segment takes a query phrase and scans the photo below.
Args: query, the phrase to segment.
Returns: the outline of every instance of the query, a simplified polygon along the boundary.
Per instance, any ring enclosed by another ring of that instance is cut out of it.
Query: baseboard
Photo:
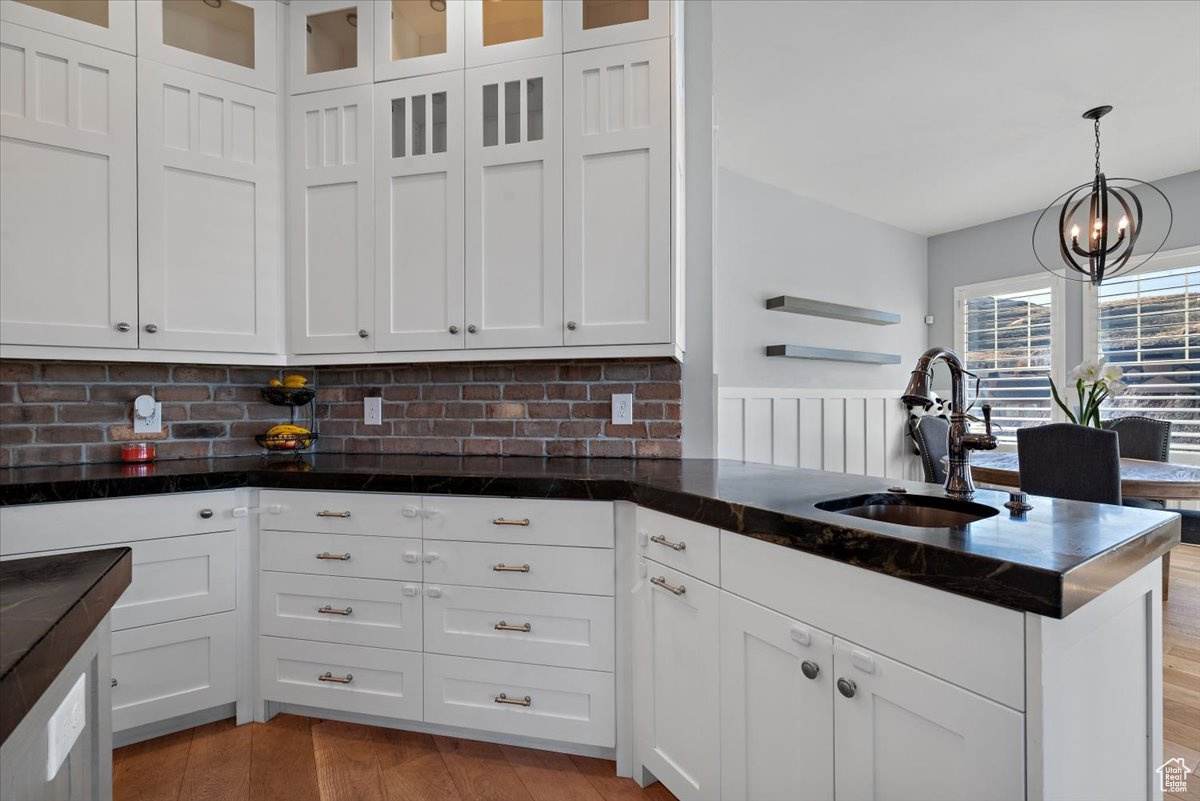
[[[113,749],[147,740],[232,717],[236,716],[236,704],[231,702],[208,709],[186,714],[113,733]]]

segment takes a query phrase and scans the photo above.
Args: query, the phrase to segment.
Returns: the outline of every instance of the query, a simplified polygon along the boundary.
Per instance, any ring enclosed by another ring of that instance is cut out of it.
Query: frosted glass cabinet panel
[[[376,313],[377,351],[455,349],[466,346],[463,227],[464,223],[463,78],[461,71],[376,84],[375,91],[375,197]]]
[[[133,348],[137,347],[137,314],[135,61],[134,57],[14,25],[0,23],[0,208],[0,342],[7,344]]]
[[[272,0],[142,0],[137,4],[138,56],[268,91],[276,92],[276,3]]]
[[[562,186],[561,55],[471,70],[466,72],[466,202],[467,348],[483,348],[562,345]]]
[[[464,65],[464,22],[466,3],[461,0],[379,0],[373,4],[375,9],[375,80],[380,81],[461,69]]]
[[[232,352],[278,352],[281,279],[278,263],[279,222],[276,95],[140,59],[138,67],[139,300],[140,348]]]
[[[291,5],[289,17],[290,62],[289,73],[289,91],[293,94],[371,83],[373,74],[372,55],[375,14],[372,2],[355,2],[351,0],[298,0]]]
[[[372,87],[362,86],[296,96],[289,100],[288,204],[290,344],[295,353],[342,353],[371,351],[375,346],[370,334],[373,327],[372,162],[371,151]]]
[[[557,54],[562,52],[562,0],[465,0],[466,22],[466,67],[472,67]]]
[[[670,12],[668,0],[563,0],[563,51],[567,52],[666,37],[670,34]]]
[[[135,0],[4,0],[0,5],[0,20],[9,21],[79,41],[130,54],[136,53]]]

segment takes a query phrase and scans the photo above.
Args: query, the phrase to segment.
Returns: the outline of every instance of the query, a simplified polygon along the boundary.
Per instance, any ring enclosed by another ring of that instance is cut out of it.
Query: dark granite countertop
[[[0,563],[0,743],[7,738],[92,633],[131,582],[132,572],[131,548],[120,547],[4,561]]]
[[[722,460],[658,460],[317,454],[305,457],[305,462],[265,461],[260,457],[166,461],[154,465],[151,476],[133,477],[119,464],[9,469],[0,471],[0,506],[250,486],[257,487],[634,501],[649,508],[1012,609],[1060,619],[1167,552],[1180,539],[1178,516],[1166,512],[1032,497],[1033,511],[1014,519],[1002,506],[1008,495],[981,489],[974,500],[1000,510],[999,514],[958,529],[916,528],[818,510],[816,502],[848,496],[883,492],[899,484],[913,494],[942,496],[941,487],[921,483]]]

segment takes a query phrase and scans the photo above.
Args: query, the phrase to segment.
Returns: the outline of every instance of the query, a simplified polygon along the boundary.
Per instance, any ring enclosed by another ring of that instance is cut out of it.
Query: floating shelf
[[[891,325],[899,323],[901,319],[899,314],[877,310],[785,295],[768,299],[765,304],[768,310],[781,311],[804,315],[866,323],[876,325]]]
[[[892,354],[790,345],[771,345],[766,347],[766,355],[772,357],[783,357],[800,359],[821,360],[873,364],[898,364],[902,361],[900,355]]]

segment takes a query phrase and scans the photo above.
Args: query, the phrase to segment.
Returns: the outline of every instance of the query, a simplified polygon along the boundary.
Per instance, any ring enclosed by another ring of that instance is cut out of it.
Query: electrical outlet
[[[382,397],[365,397],[363,400],[364,404],[363,409],[363,423],[366,425],[382,425],[382,410],[381,405],[382,401]]]
[[[47,781],[53,780],[85,727],[86,721],[86,675],[81,675],[47,723],[48,744]]]
[[[613,394],[611,398],[612,409],[611,413],[612,417],[612,423],[616,425],[632,425],[633,421],[632,398],[633,400],[633,394]]]
[[[162,404],[149,395],[139,395],[134,402],[133,429],[135,434],[140,433],[162,433]]]

